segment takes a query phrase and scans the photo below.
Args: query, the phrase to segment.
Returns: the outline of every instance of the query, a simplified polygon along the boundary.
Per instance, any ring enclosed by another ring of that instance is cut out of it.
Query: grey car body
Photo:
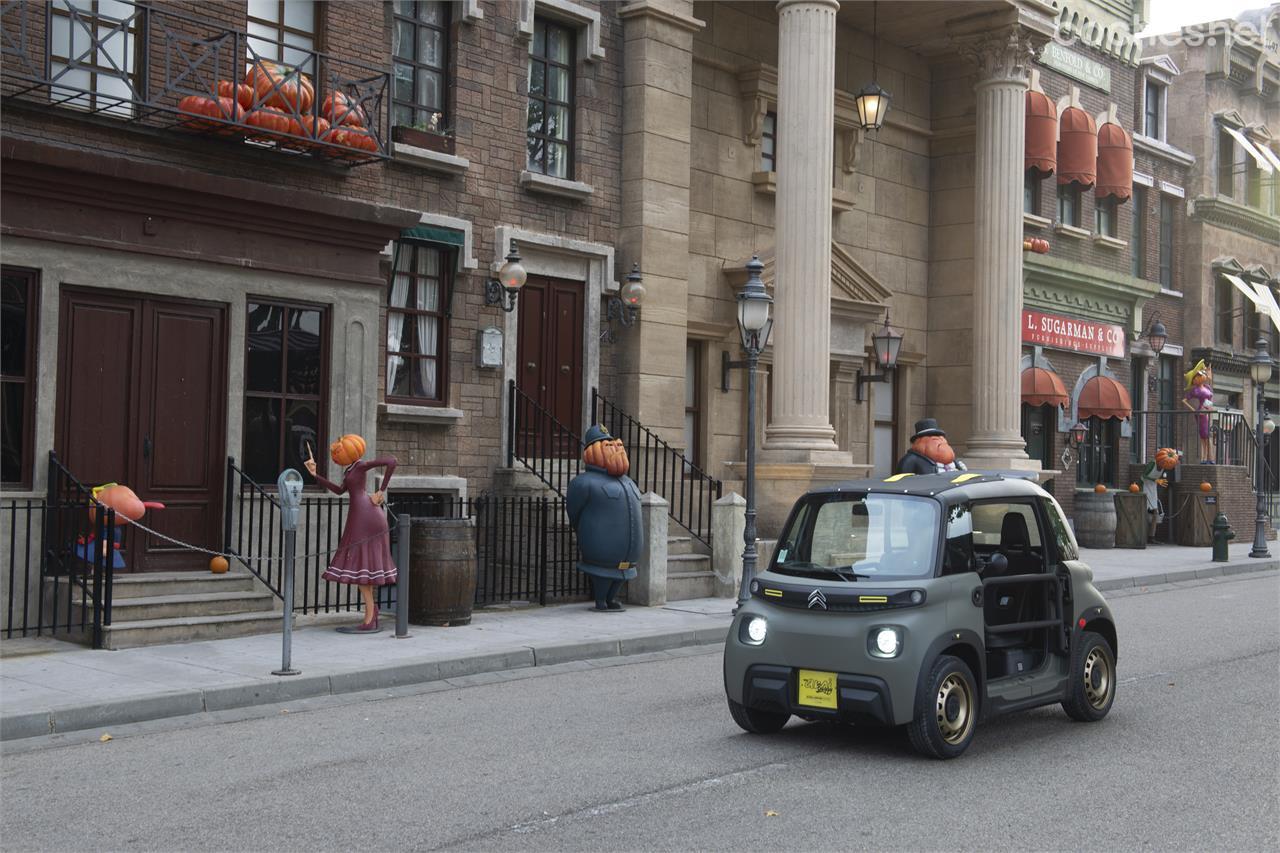
[[[857,481],[810,492],[796,503],[767,569],[751,581],[751,597],[737,611],[724,648],[724,682],[731,709],[764,714],[903,726],[931,713],[925,674],[944,656],[964,661],[974,678],[974,722],[1001,713],[1067,700],[1081,674],[1076,659],[1081,637],[1099,635],[1110,645],[1107,691],[1106,704],[1096,703],[1104,715],[1113,697],[1117,638],[1115,621],[1087,566],[1079,560],[1074,538],[1054,499],[1032,481],[995,474],[957,473]],[[894,569],[895,553],[886,548],[879,556],[881,564],[854,579],[859,563],[841,569],[847,580],[821,565],[788,563],[789,551],[803,550],[803,520],[827,503],[849,501],[856,516],[861,505],[864,540],[866,507],[891,506],[906,499],[931,501],[937,508],[915,513],[936,519],[928,530],[918,523],[899,535],[904,546],[897,558],[916,560],[910,570]],[[1022,522],[1001,517],[1001,538],[1035,541],[1037,548],[977,536],[947,538],[968,514],[972,520],[989,508],[997,514],[1024,516]],[[836,674],[835,707],[818,707],[800,702],[800,671]],[[877,634],[887,626],[898,633],[898,651],[889,658],[877,652]],[[1016,589],[1024,596],[1021,615],[1001,616],[997,606]],[[746,632],[755,618],[767,620],[764,640],[756,644]]]

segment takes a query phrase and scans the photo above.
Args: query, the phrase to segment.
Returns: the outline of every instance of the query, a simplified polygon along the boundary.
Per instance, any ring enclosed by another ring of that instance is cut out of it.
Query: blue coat
[[[643,550],[644,539],[638,486],[627,476],[613,477],[601,468],[590,465],[569,484],[566,502],[570,522],[576,533],[580,554],[578,569],[593,576],[625,580],[636,576],[635,564]]]

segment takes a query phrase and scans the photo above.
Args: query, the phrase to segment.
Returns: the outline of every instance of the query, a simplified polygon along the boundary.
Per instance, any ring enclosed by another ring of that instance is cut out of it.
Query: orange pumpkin
[[[310,116],[303,116],[300,120],[291,118],[289,131],[292,135],[305,137],[309,139],[322,140],[330,133],[330,123],[323,118],[314,118]],[[307,142],[299,144],[299,147],[310,148],[315,147],[314,143]]]
[[[1175,468],[1179,461],[1178,452],[1172,448],[1160,448],[1155,455],[1155,461],[1157,468],[1167,471]]]
[[[1103,484],[1100,483],[1095,485],[1094,492],[1100,494],[1107,492],[1107,487]]]
[[[225,80],[218,80],[216,88],[217,97],[233,99],[243,108],[247,110],[252,108],[255,95],[254,88],[244,83],[235,83]]]
[[[229,121],[238,120],[243,114],[238,103],[231,98],[221,97],[215,99],[193,95],[183,99],[178,106],[180,112],[192,115],[204,116]],[[183,125],[192,130],[206,130],[215,129],[223,133],[234,133],[235,129],[208,121],[184,120]]]
[[[1131,483],[1129,487],[1129,493],[1137,493],[1141,491],[1140,486],[1136,483]]]
[[[366,112],[359,104],[357,99],[341,91],[335,91],[327,94],[321,105],[321,115],[335,125],[345,125],[362,129],[368,125],[368,117]]]
[[[214,556],[209,563],[211,572],[217,574],[226,573],[229,567],[228,562],[223,556]]]
[[[1207,482],[1202,482],[1199,487],[1201,491],[1207,493],[1212,491],[1213,487],[1211,483]]]
[[[379,149],[377,142],[369,132],[364,129],[333,127],[323,135],[322,140],[334,145],[377,153]],[[342,156],[339,152],[330,150],[331,156]]]
[[[629,460],[621,439],[612,439],[594,442],[585,449],[583,455],[583,461],[591,466],[603,469],[612,476],[618,477],[627,473],[629,469]]]
[[[262,60],[254,63],[248,71],[245,82],[253,89],[256,102],[283,109],[289,112],[306,113],[314,102],[314,88],[309,77],[296,69],[269,61]]]
[[[363,438],[356,434],[347,434],[331,444],[331,457],[336,464],[343,466],[348,466],[359,460],[365,454],[366,444]]]

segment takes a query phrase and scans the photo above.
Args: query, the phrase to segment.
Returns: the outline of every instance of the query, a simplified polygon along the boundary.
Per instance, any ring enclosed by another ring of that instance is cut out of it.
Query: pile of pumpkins
[[[250,67],[242,83],[218,80],[214,97],[195,95],[184,98],[177,107],[181,113],[249,125],[248,138],[273,142],[291,150],[308,150],[341,156],[334,146],[376,153],[380,148],[369,127],[368,115],[355,99],[340,90],[327,93],[316,116],[312,114],[315,92],[311,79],[297,70],[273,62],[258,60]],[[239,126],[217,122],[186,120],[183,125],[194,131],[211,131],[219,135],[236,135],[244,131]]]

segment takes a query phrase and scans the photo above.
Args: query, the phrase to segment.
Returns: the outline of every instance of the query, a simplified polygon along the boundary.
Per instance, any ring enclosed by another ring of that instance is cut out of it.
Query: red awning
[[[1060,132],[1057,154],[1057,183],[1063,185],[1075,182],[1087,188],[1095,184],[1098,147],[1097,129],[1093,118],[1078,107],[1069,107],[1062,114],[1060,121]]]
[[[1133,154],[1131,137],[1123,128],[1116,124],[1109,122],[1101,126],[1098,135],[1097,186],[1096,194],[1098,198],[1113,196],[1120,202],[1128,200],[1132,194],[1133,172]]]
[[[1123,385],[1110,377],[1096,376],[1087,381],[1081,391],[1078,401],[1078,418],[1083,420],[1089,417],[1127,419],[1131,416],[1132,408],[1130,395]]]
[[[1022,371],[1021,380],[1021,392],[1023,402],[1036,406],[1044,405],[1063,406],[1068,404],[1069,398],[1064,386],[1057,374],[1044,368],[1030,367]]]
[[[1036,178],[1043,178],[1052,175],[1055,169],[1057,152],[1057,114],[1053,102],[1042,92],[1028,91],[1025,100],[1026,120],[1024,158],[1024,170],[1036,169]]]

